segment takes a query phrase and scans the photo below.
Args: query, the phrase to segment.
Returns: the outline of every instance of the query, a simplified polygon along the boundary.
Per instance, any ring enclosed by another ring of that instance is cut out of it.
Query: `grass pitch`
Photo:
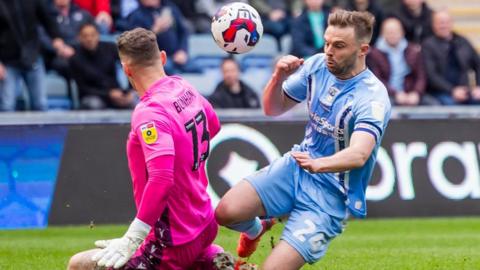
[[[361,221],[350,221],[345,232],[332,242],[326,256],[315,265],[307,266],[301,269],[356,270],[395,269],[403,270],[416,269],[429,270],[446,269],[480,269],[480,218],[459,218],[449,219],[369,219]],[[128,226],[99,226],[91,228],[87,225],[72,227],[51,227],[45,230],[32,230],[0,231],[0,270],[35,269],[50,270],[65,269],[70,256],[79,251],[92,248],[94,240],[113,238],[123,235]],[[258,264],[262,262],[271,250],[270,239],[274,236],[274,242],[278,241],[283,226],[277,225],[273,230],[264,236],[259,248],[249,261]],[[238,234],[222,228],[216,242],[234,254]]]

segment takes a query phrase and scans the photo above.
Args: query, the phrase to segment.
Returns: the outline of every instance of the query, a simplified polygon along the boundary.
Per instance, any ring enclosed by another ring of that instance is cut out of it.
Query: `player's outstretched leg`
[[[264,226],[258,217],[259,216],[265,216],[265,210],[258,194],[252,184],[247,181],[243,180],[227,192],[221,200],[215,212],[217,222],[221,225],[225,226],[231,229],[242,233],[242,235],[246,236],[250,239],[256,239],[268,228],[268,229],[272,226]],[[253,248],[249,243],[246,243],[239,256],[244,257],[249,257],[244,255],[247,253],[251,254],[255,249],[258,242],[257,240]]]
[[[261,201],[254,187],[247,180],[243,180],[233,187],[223,196],[215,210],[216,221],[222,226],[226,226],[252,220],[259,216],[265,216],[265,210]]]
[[[262,228],[259,234],[256,236],[252,238],[251,236],[246,233],[241,233],[240,236],[237,248],[237,252],[238,256],[244,258],[249,257],[253,254],[257,247],[262,235],[269,230],[270,230],[275,223],[275,219],[266,219],[261,221]]]
[[[298,251],[285,241],[281,240],[278,245],[276,245],[271,254],[267,258],[263,265],[262,269],[265,270],[281,269],[290,270],[295,270],[299,269],[306,263],[304,259],[298,252]]]

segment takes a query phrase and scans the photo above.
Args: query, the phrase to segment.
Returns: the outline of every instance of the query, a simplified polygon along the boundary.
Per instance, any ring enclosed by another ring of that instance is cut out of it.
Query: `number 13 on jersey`
[[[207,120],[204,112],[200,110],[193,119],[189,120],[185,125],[186,131],[192,133],[193,153],[193,164],[192,169],[193,171],[198,170],[201,161],[205,161],[209,154],[209,145],[210,135],[207,128]],[[201,144],[206,141],[207,143],[207,147],[206,151],[199,156],[198,152],[199,144],[199,140]],[[203,127],[203,131],[201,137],[198,137],[197,125],[200,125],[201,123]]]

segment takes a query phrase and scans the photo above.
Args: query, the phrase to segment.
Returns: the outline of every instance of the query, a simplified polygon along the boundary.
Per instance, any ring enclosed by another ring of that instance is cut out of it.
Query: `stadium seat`
[[[271,69],[275,58],[277,57],[279,53],[277,49],[277,44],[276,39],[269,35],[264,35],[261,40],[252,51],[236,56],[240,64],[241,70],[245,71],[251,68],[258,69]]]
[[[127,75],[125,74],[123,70],[120,62],[117,62],[116,65],[116,73],[117,81],[121,89],[126,89],[130,88],[130,87]]]
[[[250,52],[240,55],[238,56],[247,56],[256,55],[267,56],[276,57],[279,53],[277,49],[277,42],[273,36],[266,34],[264,35],[263,35],[259,42]]]
[[[112,43],[116,44],[117,39],[119,35],[117,34],[101,34],[99,38],[100,41]]]
[[[220,49],[216,44],[210,34],[196,34],[190,36],[188,41],[189,47],[189,55],[194,65],[199,67],[203,71],[210,69],[216,69],[220,67],[221,62],[223,58],[228,56],[229,54]]]
[[[223,57],[228,57],[228,53],[220,49],[216,44],[211,34],[196,34],[189,36],[188,43],[189,52],[189,56],[193,59],[197,57],[207,57],[207,56],[224,58]]]
[[[195,87],[202,95],[206,97],[212,94],[214,90],[220,79],[218,79],[217,75],[213,73],[206,73],[202,74],[194,73],[184,73],[183,72],[182,77]]]
[[[245,71],[252,68],[263,69],[269,69],[273,66],[274,58],[270,56],[264,55],[250,55],[252,56],[247,56],[243,57],[240,61],[240,66],[243,71]]]
[[[290,34],[289,34],[282,36],[280,43],[281,41],[281,46],[282,50],[281,53],[282,55],[286,55],[291,54],[292,43],[292,39]]]
[[[185,73],[181,75],[189,81],[205,96],[210,95],[222,77],[220,70],[220,66],[223,58],[229,56],[229,54],[220,49],[216,44],[210,34],[197,34],[189,36],[189,53],[193,62],[203,70],[203,74],[193,74]],[[239,63],[241,68],[244,72],[242,74],[242,79],[258,93],[262,91],[264,86],[269,79],[273,62],[278,53],[276,40],[271,35],[264,35],[261,40],[251,52],[234,56]]]
[[[242,59],[244,58],[261,57],[269,57],[273,60],[279,53],[277,49],[277,43],[275,39],[275,38],[270,35],[263,35],[259,42],[251,51],[244,54],[240,54],[236,55],[236,58],[240,61],[244,60]]]
[[[217,69],[220,67],[224,57],[216,56],[198,56],[194,58],[192,58],[192,61],[193,65],[199,68],[204,72],[209,70],[210,69]]]
[[[60,109],[67,110],[75,108],[74,101],[76,95],[75,93],[69,93],[69,89],[66,79],[54,72],[48,72],[45,78],[45,82],[48,99],[48,109]],[[73,87],[69,87],[73,91]]]
[[[70,89],[71,91],[69,94],[69,89],[66,80],[55,72],[50,71],[46,73],[45,80],[45,84],[47,95],[47,105],[49,110],[68,110],[78,108],[78,92],[75,86],[72,81]],[[23,80],[17,80],[17,96],[16,109],[22,111],[31,109],[31,102],[28,90]]]
[[[256,92],[259,97],[261,97],[263,92],[263,89],[267,83],[270,78],[271,74],[271,69],[269,68],[249,68],[243,72],[241,76],[241,80],[248,85]]]

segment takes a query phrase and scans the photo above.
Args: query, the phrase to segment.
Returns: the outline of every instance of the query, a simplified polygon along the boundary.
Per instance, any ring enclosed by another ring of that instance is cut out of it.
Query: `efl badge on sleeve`
[[[143,139],[146,144],[152,144],[156,142],[158,138],[158,136],[157,131],[153,122],[150,122],[145,124],[140,127]]]
[[[372,114],[375,119],[380,121],[383,122],[384,120],[385,109],[385,105],[377,101],[372,101],[371,104],[371,108]]]

